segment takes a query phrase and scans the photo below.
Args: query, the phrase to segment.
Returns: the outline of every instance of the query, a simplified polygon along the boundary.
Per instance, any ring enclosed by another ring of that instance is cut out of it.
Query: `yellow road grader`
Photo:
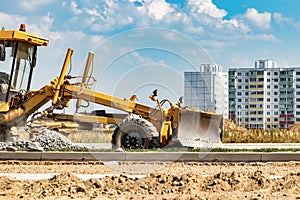
[[[67,73],[73,53],[73,49],[68,49],[61,71],[59,76],[55,78],[48,84],[38,90],[31,90],[30,88],[37,57],[37,48],[41,46],[47,46],[50,41],[37,35],[26,32],[25,25],[22,23],[19,30],[5,30],[3,27],[0,33],[0,61],[4,62],[11,61],[10,73],[0,72],[0,139],[3,141],[15,140],[18,135],[15,127],[26,126],[29,118],[34,116],[39,118],[70,122],[75,121],[86,123],[115,124],[116,127],[112,136],[112,143],[114,147],[131,148],[156,148],[163,147],[169,144],[173,141],[179,141],[183,146],[200,147],[204,144],[220,142],[220,138],[223,128],[223,117],[213,113],[194,109],[183,106],[180,102],[173,103],[166,99],[159,102],[157,95],[157,89],[153,91],[149,98],[155,102],[156,106],[152,107],[135,102],[135,96],[127,98],[120,98],[92,90],[88,86],[89,72],[93,54],[89,54],[81,82],[72,83],[72,76]],[[65,108],[69,106],[71,100],[76,100],[76,111],[80,106],[82,100],[88,101],[108,107],[117,109],[128,114],[111,114],[104,112],[97,111],[90,113],[81,114],[77,112],[70,114],[57,114],[57,110]],[[38,111],[47,103],[52,101],[51,106],[43,111]],[[169,104],[168,110],[163,108],[163,104]]]

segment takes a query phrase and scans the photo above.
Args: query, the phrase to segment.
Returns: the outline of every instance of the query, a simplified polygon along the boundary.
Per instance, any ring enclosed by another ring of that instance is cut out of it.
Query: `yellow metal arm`
[[[61,71],[60,75],[57,82],[55,86],[55,93],[53,99],[52,105],[56,104],[59,98],[59,95],[61,87],[64,83],[66,74],[68,67],[69,64],[73,53],[73,49],[69,48],[64,61],[63,67]]]
[[[64,87],[64,95],[63,93],[64,98],[71,99],[83,99],[87,101],[94,102],[94,103],[109,107],[114,108],[130,113],[132,113],[144,116],[149,116],[151,112],[157,111],[157,109],[141,104],[135,102],[125,98],[121,98],[98,92],[79,86],[74,85],[70,84],[65,84]]]

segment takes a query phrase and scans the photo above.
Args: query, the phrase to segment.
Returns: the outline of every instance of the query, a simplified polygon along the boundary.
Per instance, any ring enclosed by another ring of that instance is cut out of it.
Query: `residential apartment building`
[[[223,73],[221,66],[217,65],[208,64],[204,64],[200,66],[199,71],[189,72],[185,72],[184,75],[185,82],[184,83],[184,104],[191,107],[197,108],[201,110],[208,110],[219,114],[223,114],[226,118],[228,115],[228,80],[227,73]]]
[[[233,120],[241,126],[248,128],[270,129],[287,128],[291,127],[294,123],[300,123],[300,68],[296,67],[277,67],[275,62],[268,60],[260,60],[255,62],[255,68],[235,68],[229,69],[228,76],[228,96],[229,118]]]

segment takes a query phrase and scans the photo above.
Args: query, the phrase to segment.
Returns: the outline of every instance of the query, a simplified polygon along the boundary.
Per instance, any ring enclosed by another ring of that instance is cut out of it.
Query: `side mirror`
[[[0,61],[5,61],[6,54],[5,49],[5,48],[4,44],[0,44]]]

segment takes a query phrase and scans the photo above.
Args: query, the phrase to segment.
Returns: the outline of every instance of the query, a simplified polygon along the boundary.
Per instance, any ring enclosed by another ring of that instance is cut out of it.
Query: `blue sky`
[[[171,96],[175,99],[183,94],[183,71],[197,70],[197,66],[203,63],[214,63],[222,66],[225,72],[229,67],[252,67],[256,59],[271,59],[277,62],[279,66],[300,66],[299,46],[300,20],[300,5],[298,0],[188,0],[184,1],[174,0],[69,0],[62,1],[50,0],[11,0],[9,4],[4,0],[0,0],[0,25],[10,29],[17,29],[20,23],[26,23],[28,31],[42,35],[50,40],[49,48],[40,48],[38,65],[36,71],[39,78],[34,79],[33,86],[37,88],[41,86],[41,82],[46,83],[59,73],[67,48],[72,47],[75,51],[73,62],[73,74],[80,74],[88,51],[95,51],[95,69],[94,76],[98,79],[95,89],[121,96],[136,92],[147,97],[151,87],[161,86],[163,97]],[[149,81],[146,77],[152,77]]]

